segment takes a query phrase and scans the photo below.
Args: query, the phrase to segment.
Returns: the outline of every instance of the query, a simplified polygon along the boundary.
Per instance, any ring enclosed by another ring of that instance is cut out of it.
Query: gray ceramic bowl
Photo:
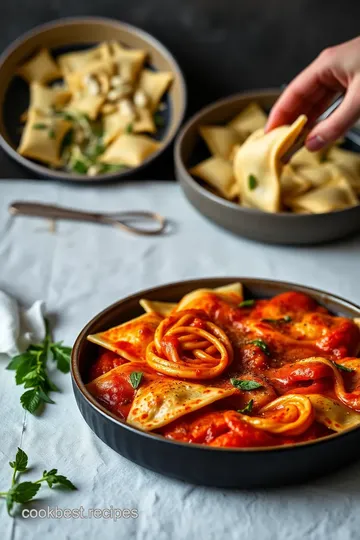
[[[77,338],[72,353],[71,369],[73,389],[78,407],[87,424],[103,442],[128,459],[144,467],[168,476],[194,484],[222,487],[253,488],[275,486],[312,480],[318,476],[332,472],[354,460],[359,458],[360,428],[356,427],[313,441],[279,447],[245,448],[219,448],[170,440],[156,434],[143,432],[121,420],[94,399],[85,386],[89,367],[98,353],[98,347],[86,339],[87,335],[99,332],[142,314],[138,301],[142,298],[176,303],[184,295],[197,288],[214,288],[238,281],[244,284],[246,298],[268,298],[290,290],[308,294],[333,313],[352,318],[360,316],[360,307],[332,294],[295,284],[271,280],[236,277],[198,279],[169,284],[139,292],[117,302],[95,316],[83,329]],[[116,456],[113,460],[116,467]]]
[[[37,27],[22,36],[6,49],[0,58],[0,145],[17,162],[39,176],[54,178],[58,180],[94,182],[121,178],[137,172],[158,157],[171,143],[183,120],[186,104],[186,87],[182,73],[175,59],[165,47],[153,37],[140,29],[111,19],[87,17],[62,19]],[[158,130],[156,136],[162,143],[161,147],[148,158],[138,167],[118,172],[99,175],[93,177],[54,170],[22,156],[16,150],[20,137],[18,128],[20,116],[28,106],[29,100],[28,85],[15,75],[17,68],[42,46],[48,48],[55,54],[88,48],[100,42],[115,40],[130,48],[147,49],[151,61],[150,66],[156,70],[171,71],[175,77],[166,97],[168,107],[163,114],[164,127]]]
[[[224,124],[233,118],[250,102],[255,101],[266,110],[270,109],[281,92],[276,89],[271,89],[240,94],[218,101],[200,111],[185,124],[177,138],[175,146],[175,156],[176,174],[187,198],[202,214],[219,225],[238,235],[262,242],[284,244],[312,244],[332,241],[356,232],[360,230],[360,205],[344,210],[328,213],[309,215],[286,213],[271,214],[254,209],[250,209],[228,201],[204,188],[199,182],[188,173],[188,169],[207,156],[201,155],[199,131],[200,126],[208,124]],[[360,151],[360,149],[352,146],[352,150]]]

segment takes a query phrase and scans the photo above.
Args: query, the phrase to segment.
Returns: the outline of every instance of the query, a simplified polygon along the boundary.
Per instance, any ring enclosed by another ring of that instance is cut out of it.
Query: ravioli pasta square
[[[92,120],[95,120],[98,116],[100,109],[103,104],[105,99],[104,96],[98,95],[86,95],[78,98],[74,98],[64,109],[66,111],[85,114]]]
[[[132,130],[135,133],[156,133],[156,126],[153,117],[152,113],[147,109],[143,108],[136,110],[136,118],[133,123]]]
[[[149,156],[160,148],[161,144],[145,135],[122,134],[115,139],[100,158],[100,162],[108,164],[122,164],[131,167],[135,167],[141,165]]]
[[[348,181],[344,178],[340,177],[330,181],[326,184],[305,194],[288,201],[289,205],[294,209],[311,213],[321,213],[330,212],[343,209],[348,207],[357,205],[358,201],[356,196]]]
[[[267,116],[260,106],[255,102],[253,102],[243,109],[234,119],[229,122],[228,126],[233,129],[234,129],[242,135],[243,139],[247,138],[248,135],[261,128],[265,127],[267,120]]]
[[[67,89],[54,87],[54,88],[44,86],[38,82],[34,82],[30,84],[30,108],[33,108],[41,110],[46,111],[54,107],[57,108],[62,106],[68,102],[71,97],[71,93]]]
[[[209,158],[192,168],[189,172],[193,175],[199,177],[217,191],[225,198],[230,200],[235,198],[239,193],[238,185],[236,184],[231,163],[221,157],[215,156]]]
[[[156,110],[163,95],[168,89],[170,85],[173,80],[173,74],[170,72],[155,72],[144,68],[140,75],[138,87],[143,91],[150,101],[150,108],[152,111]]]
[[[301,175],[296,172],[290,165],[286,165],[283,169],[280,179],[281,193],[282,200],[286,203],[287,198],[293,198],[308,191],[312,186],[311,181],[305,178]]]
[[[280,159],[297,139],[308,119],[303,114],[290,126],[281,126],[265,134],[263,129],[254,132],[238,150],[234,160],[234,171],[241,195],[242,201],[253,207],[270,212],[279,212],[281,208],[280,185],[280,177],[283,165]]]
[[[60,155],[60,150],[63,139],[66,134],[71,128],[72,124],[62,118],[51,118],[34,109],[29,111],[28,119],[22,135],[18,151],[22,155],[34,159],[55,167],[62,166],[62,161]]]
[[[221,157],[226,160],[230,160],[234,147],[242,143],[243,139],[238,132],[228,127],[218,126],[210,126],[203,126],[199,128],[200,133],[212,155]]]
[[[72,52],[66,53],[56,57],[62,71],[66,74],[71,72],[80,71],[90,64],[90,65],[94,62],[100,61],[101,64],[110,60],[110,55],[109,48],[107,43],[101,43],[100,45],[84,51]]]
[[[48,49],[43,48],[28,61],[18,68],[17,73],[26,80],[29,84],[35,81],[42,83],[46,83],[51,81],[60,77],[61,73],[57,64],[50,54]]]
[[[106,145],[110,144],[119,134],[124,133],[129,126],[131,126],[131,122],[127,116],[121,115],[117,109],[114,113],[110,114],[104,116],[103,121],[103,129],[104,127],[103,136],[103,140]]]

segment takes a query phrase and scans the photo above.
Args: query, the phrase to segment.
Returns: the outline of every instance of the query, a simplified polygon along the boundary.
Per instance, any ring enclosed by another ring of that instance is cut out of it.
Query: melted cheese
[[[237,390],[217,388],[181,381],[164,378],[140,386],[137,392],[128,416],[127,422],[132,425],[146,431],[157,429],[190,412],[195,411],[207,405],[233,394]]]

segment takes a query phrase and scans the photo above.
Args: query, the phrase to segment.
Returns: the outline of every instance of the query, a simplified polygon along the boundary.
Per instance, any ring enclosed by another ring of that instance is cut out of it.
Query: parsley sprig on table
[[[44,471],[42,476],[39,480],[33,481],[18,482],[21,473],[27,472],[28,468],[28,456],[20,447],[18,449],[15,460],[9,464],[13,471],[11,486],[7,491],[0,491],[0,497],[6,499],[8,513],[12,516],[12,511],[15,503],[23,504],[33,499],[36,495],[40,488],[42,483],[46,482],[51,489],[56,485],[61,486],[66,489],[73,490],[77,489],[69,479],[62,475],[57,474],[57,469],[52,469],[49,471]]]
[[[62,345],[62,342],[52,342],[48,320],[45,321],[46,331],[45,338],[41,344],[37,345],[30,345],[24,353],[16,356],[8,364],[7,369],[16,371],[15,378],[17,385],[23,384],[26,390],[22,395],[20,399],[23,408],[33,414],[37,411],[41,404],[46,403],[54,403],[49,394],[50,391],[59,391],[57,387],[51,380],[48,373],[47,364],[48,360],[51,359],[56,362],[57,369],[64,373],[68,373],[70,369],[70,362],[71,348]]]

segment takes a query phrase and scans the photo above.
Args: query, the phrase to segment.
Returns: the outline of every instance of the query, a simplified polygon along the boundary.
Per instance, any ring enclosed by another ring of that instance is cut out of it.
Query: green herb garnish
[[[258,381],[250,380],[242,380],[234,378],[231,378],[230,381],[232,385],[236,388],[240,390],[247,391],[255,390],[256,389],[261,388],[264,386],[262,384],[257,382]]]
[[[102,174],[103,174],[111,172],[115,172],[120,170],[126,167],[125,165],[121,164],[116,164],[118,165],[112,164],[101,164],[100,167],[99,173]]]
[[[86,173],[88,169],[88,167],[85,162],[78,160],[77,160],[71,165],[71,169],[75,172],[82,174]]]
[[[251,399],[244,408],[237,411],[238,413],[243,414],[247,414],[252,412],[253,404],[254,399]]]
[[[248,178],[248,182],[249,190],[253,190],[257,187],[258,183],[257,178],[252,174],[250,174]]]
[[[241,303],[237,306],[241,308],[244,307],[250,307],[254,305],[255,304],[255,300],[253,299],[249,299],[241,302],[239,302]]]
[[[158,127],[163,127],[165,124],[165,120],[163,116],[159,113],[155,113],[153,118],[154,118],[155,125]]]
[[[249,344],[253,344],[260,348],[266,355],[269,355],[270,353],[268,346],[262,339],[255,339],[253,340],[248,342]]]
[[[21,473],[27,472],[28,460],[27,454],[19,447],[14,461],[8,463],[13,470],[13,474],[10,488],[6,491],[0,492],[0,497],[6,499],[7,509],[9,515],[12,516],[12,511],[15,503],[22,504],[28,502],[34,498],[41,487],[41,483],[46,482],[51,489],[54,485],[59,485],[66,489],[73,490],[77,489],[71,481],[64,476],[57,474],[57,469],[53,469],[49,471],[44,471],[42,476],[39,480],[23,482],[19,483],[18,480]]]
[[[141,382],[143,376],[143,372],[137,372],[135,371],[130,374],[130,382],[133,388],[136,389],[138,388]]]
[[[261,322],[272,323],[276,324],[281,323],[287,323],[292,321],[292,318],[289,316],[287,315],[282,318],[276,319],[267,318],[261,319]]]
[[[342,371],[351,373],[355,371],[353,368],[350,368],[342,364],[336,363],[335,361],[331,362],[340,370]]]
[[[49,138],[54,139],[56,138],[56,132],[52,127],[49,131],[48,136],[49,134]]]
[[[52,342],[49,327],[48,321],[45,321],[46,327],[46,334],[42,343],[38,345],[30,345],[24,353],[16,356],[11,360],[6,369],[12,370],[16,370],[15,379],[17,385],[23,384],[24,388],[28,390],[21,395],[20,400],[23,408],[34,414],[42,403],[55,403],[49,396],[49,391],[58,391],[57,387],[49,378],[47,367],[47,362],[49,358],[56,362],[57,369],[64,373],[68,373],[70,369],[70,364],[71,348],[63,346],[61,342]]]
[[[130,123],[126,126],[125,132],[129,134],[131,134],[133,131],[133,125],[134,124]]]
[[[33,129],[42,130],[48,129],[49,126],[47,124],[41,123],[36,123],[33,125]]]

